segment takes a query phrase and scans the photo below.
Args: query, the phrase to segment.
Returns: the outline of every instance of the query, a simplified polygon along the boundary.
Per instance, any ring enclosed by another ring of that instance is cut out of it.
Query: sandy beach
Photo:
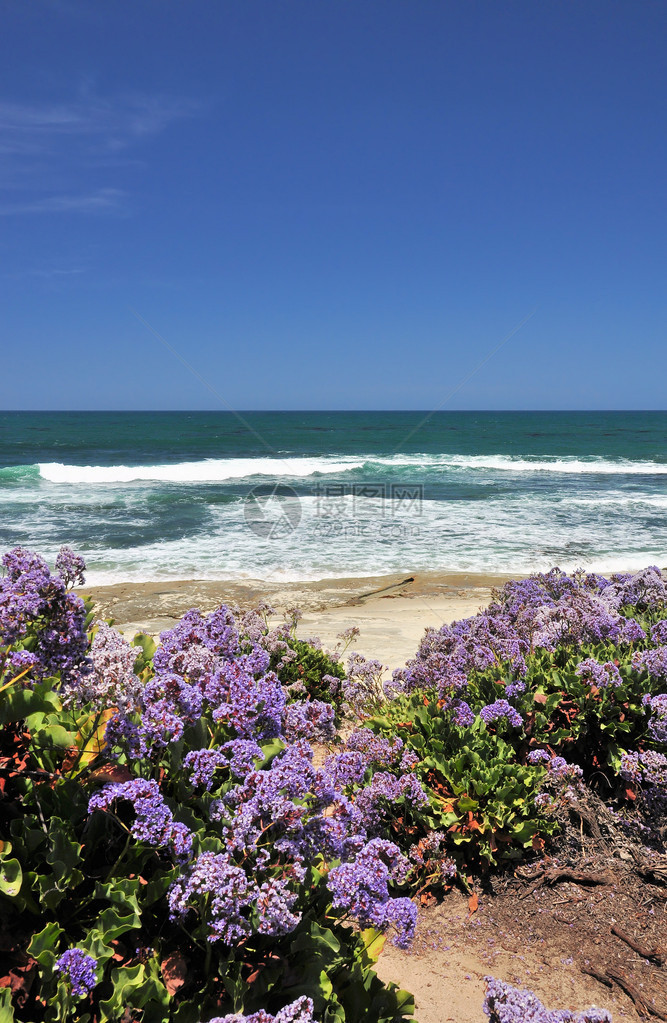
[[[304,613],[297,632],[301,638],[319,637],[326,649],[335,648],[338,634],[352,626],[359,627],[360,635],[353,645],[358,652],[381,661],[389,670],[401,666],[414,654],[425,629],[472,615],[489,602],[493,587],[502,585],[510,576],[424,573],[417,575],[376,576],[293,583],[250,580],[129,582],[91,588],[83,587],[80,592],[92,595],[99,618],[112,618],[119,629],[129,635],[144,632],[154,635],[173,627],[188,608],[197,607],[203,612],[209,612],[224,602],[248,609],[262,600],[269,601],[279,615],[295,605]]]

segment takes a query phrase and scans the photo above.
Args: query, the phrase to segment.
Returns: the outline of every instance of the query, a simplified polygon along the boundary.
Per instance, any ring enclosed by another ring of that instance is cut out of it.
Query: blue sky
[[[161,0],[5,1],[0,46],[0,288],[3,342],[0,408],[215,408],[221,401],[237,408],[432,408],[466,380],[445,408],[665,408],[666,340],[667,7],[663,2],[530,0]],[[136,311],[205,379],[208,388],[135,316]],[[469,375],[529,315],[527,322],[477,371]]]

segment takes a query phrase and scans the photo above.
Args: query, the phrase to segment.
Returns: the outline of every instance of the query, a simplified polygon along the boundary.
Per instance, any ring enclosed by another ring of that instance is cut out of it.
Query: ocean
[[[667,412],[437,412],[429,416],[423,412],[247,412],[217,412],[0,412],[0,541],[3,551],[19,544],[38,551],[52,563],[62,543],[85,555],[91,585],[127,580],[272,578],[288,581],[429,571],[520,574],[554,567],[612,571],[667,564]]]

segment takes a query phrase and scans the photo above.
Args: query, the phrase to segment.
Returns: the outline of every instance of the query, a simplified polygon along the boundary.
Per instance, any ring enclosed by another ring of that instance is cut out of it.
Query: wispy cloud
[[[194,102],[157,95],[129,94],[103,99],[84,85],[76,99],[66,102],[25,102],[0,99],[0,155],[3,160],[1,187],[5,202],[0,197],[0,215],[119,211],[126,192],[113,179],[120,169],[142,164],[135,152],[142,143],[160,134],[177,120],[194,116],[200,111],[200,105]]]
[[[86,194],[68,194],[52,195],[31,200],[0,203],[0,216],[5,216],[21,214],[40,213],[82,212],[83,213],[120,208],[124,193],[120,190],[109,188]]]
[[[79,139],[93,149],[100,145],[113,148],[123,147],[144,136],[157,134],[177,119],[194,115],[200,107],[195,102],[135,94],[108,100],[86,95],[74,102],[57,104],[46,104],[0,101],[0,143],[6,151],[24,155],[26,151],[51,150],[57,141]]]

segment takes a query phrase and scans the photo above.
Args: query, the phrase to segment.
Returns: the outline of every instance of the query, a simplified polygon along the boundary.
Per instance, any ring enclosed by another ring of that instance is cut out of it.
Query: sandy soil
[[[492,587],[501,585],[509,576],[433,574],[414,576],[383,576],[326,580],[320,582],[284,583],[254,581],[174,581],[118,584],[80,590],[93,596],[99,617],[112,619],[124,633],[146,632],[155,635],[174,626],[186,610],[195,606],[207,613],[223,603],[235,604],[245,608],[255,606],[259,600],[268,600],[278,613],[296,605],[305,613],[297,631],[302,638],[319,637],[327,649],[335,648],[337,635],[351,626],[357,626],[361,633],[353,648],[368,657],[376,658],[390,669],[403,665],[415,652],[425,629],[474,614],[489,601]]]

